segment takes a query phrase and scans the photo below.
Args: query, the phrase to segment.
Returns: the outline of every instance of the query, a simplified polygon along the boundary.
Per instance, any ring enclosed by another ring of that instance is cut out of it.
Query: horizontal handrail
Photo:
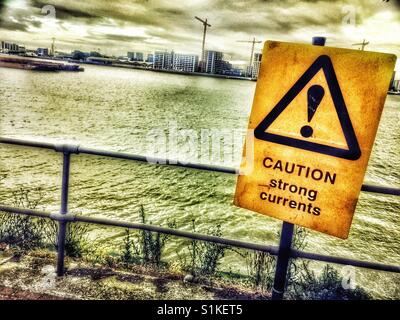
[[[396,188],[384,186],[372,185],[367,184],[363,184],[361,190],[367,192],[384,194],[389,195],[393,195],[400,196],[400,188]]]
[[[315,260],[325,262],[346,265],[350,265],[355,267],[359,267],[376,270],[391,272],[400,273],[400,266],[383,264],[379,263],[363,261],[347,258],[330,256],[318,254],[299,251],[300,250],[291,249],[291,258],[303,258],[311,260]]]
[[[10,213],[50,219],[57,221],[77,222],[126,228],[131,229],[135,229],[161,233],[196,240],[218,243],[222,245],[233,246],[246,249],[261,251],[276,255],[278,248],[275,246],[268,246],[259,244],[249,243],[241,241],[196,233],[170,228],[155,226],[155,225],[114,220],[103,218],[83,216],[68,214],[62,214],[56,213],[56,214],[30,209],[16,208],[0,204],[0,212],[5,212]]]
[[[220,166],[192,163],[171,159],[159,158],[120,152],[110,151],[83,147],[78,145],[66,144],[62,144],[41,142],[19,139],[0,137],[0,143],[14,145],[47,149],[53,150],[58,152],[93,155],[134,161],[152,163],[150,164],[164,165],[194,169],[208,171],[231,174],[239,174],[239,169]],[[391,187],[366,184],[363,184],[361,190],[367,192],[378,193],[383,194],[400,196],[400,188]]]
[[[54,214],[36,210],[10,207],[0,204],[0,212],[5,212],[15,214],[19,214],[42,218],[46,218],[56,221],[76,222],[117,227],[129,229],[143,230],[176,236],[190,239],[215,243],[222,245],[264,252],[277,256],[278,252],[278,247],[252,243],[203,234],[196,233],[175,229],[156,226],[148,224],[127,222],[103,218],[83,216],[68,214],[64,215],[58,213]],[[390,272],[400,273],[400,266],[377,263],[370,262],[339,257],[330,256],[312,253],[291,249],[290,256],[293,258],[299,258],[352,266],[383,271]]]
[[[26,140],[0,137],[0,143],[14,145],[54,150],[58,152],[64,152],[75,154],[83,154],[114,158],[142,162],[146,162],[152,164],[165,165],[188,168],[232,174],[238,174],[240,170],[232,168],[220,166],[193,163],[172,159],[161,158],[139,155],[127,153],[88,148],[77,145],[69,144],[64,144],[48,143]]]

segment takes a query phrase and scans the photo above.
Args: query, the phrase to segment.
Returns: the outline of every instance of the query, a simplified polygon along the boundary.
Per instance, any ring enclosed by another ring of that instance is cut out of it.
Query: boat
[[[67,63],[51,60],[35,58],[13,55],[0,54],[0,67],[3,67],[21,69],[39,71],[54,71],[52,72],[66,71],[75,72],[84,71],[84,68],[80,67],[79,65]]]

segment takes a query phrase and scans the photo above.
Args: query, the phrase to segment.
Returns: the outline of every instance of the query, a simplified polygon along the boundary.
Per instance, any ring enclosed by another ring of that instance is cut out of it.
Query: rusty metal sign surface
[[[386,97],[396,60],[396,55],[300,44],[267,41],[264,47],[261,67],[249,122],[249,129],[254,131],[254,139],[245,141],[253,146],[251,156],[248,148],[244,148],[244,155],[241,167],[242,174],[238,177],[234,202],[238,206],[341,238],[347,238]]]

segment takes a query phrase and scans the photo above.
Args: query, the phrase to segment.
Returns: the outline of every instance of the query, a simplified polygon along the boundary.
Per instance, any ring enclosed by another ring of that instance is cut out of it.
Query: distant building
[[[164,51],[156,51],[154,54],[153,68],[163,70],[171,70],[185,72],[193,72],[197,71],[199,58],[197,55],[192,55],[176,53],[174,51],[170,52]]]
[[[154,53],[154,58],[153,67],[154,69],[167,70],[171,70],[172,68],[172,64],[174,52],[161,51],[157,51],[155,52]]]
[[[205,54],[206,58],[205,65],[205,72],[208,73],[213,74],[232,75],[232,66],[228,61],[224,60],[223,59],[224,55],[222,52],[214,51],[207,50]]]
[[[389,90],[394,91],[400,91],[400,80],[397,80],[395,79],[396,75],[396,71],[393,71],[393,72],[389,88]]]
[[[144,54],[140,52],[136,52],[136,61],[144,61]]]
[[[229,74],[231,69],[232,69],[232,65],[227,61],[223,60],[224,55],[222,52],[214,51],[207,50],[205,56],[206,56],[205,67],[205,71],[206,73],[215,74]]]
[[[395,91],[400,91],[400,80],[394,80],[392,86],[392,90]]]
[[[245,76],[248,77],[252,77],[253,71],[253,66],[248,65],[247,67],[246,65],[246,69]]]
[[[222,52],[212,51],[207,50],[205,54],[206,59],[205,64],[205,72],[208,73],[213,74],[222,73],[222,68],[223,54]]]
[[[244,70],[240,68],[235,67],[231,65],[228,66],[230,67],[226,67],[222,74],[224,75],[238,77],[244,77],[245,75],[245,70]]]
[[[26,50],[24,46],[20,46],[17,44],[5,41],[1,41],[1,52],[8,53],[24,53]]]
[[[193,72],[197,71],[199,59],[200,58],[196,55],[179,54],[175,53],[173,56],[172,69],[178,71],[189,72]]]
[[[251,76],[253,79],[257,79],[259,75],[260,67],[261,66],[262,54],[260,53],[255,53],[254,56],[252,71]]]
[[[151,54],[151,53],[147,55],[147,57],[146,62],[151,63],[155,62],[154,61],[154,54]]]
[[[243,77],[245,74],[244,70],[240,68],[234,68],[234,66],[231,70],[231,73],[229,73],[233,76]]]
[[[141,52],[128,52],[127,55],[129,60],[132,61],[144,61],[144,54]]]
[[[49,49],[47,48],[37,48],[36,53],[39,56],[49,56]]]
[[[394,70],[392,76],[389,87],[389,90],[395,90],[394,85],[394,84],[396,73]]]
[[[219,74],[228,75],[233,75],[232,72],[233,67],[232,64],[227,61],[223,60],[220,64],[220,70],[221,70]]]

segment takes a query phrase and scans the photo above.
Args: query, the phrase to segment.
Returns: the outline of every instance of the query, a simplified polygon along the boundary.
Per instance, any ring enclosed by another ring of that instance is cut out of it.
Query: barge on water
[[[84,68],[80,67],[79,65],[50,60],[35,58],[13,55],[8,55],[0,54],[0,67],[14,68],[19,69],[31,70],[40,71],[66,71],[75,72],[84,71]]]

